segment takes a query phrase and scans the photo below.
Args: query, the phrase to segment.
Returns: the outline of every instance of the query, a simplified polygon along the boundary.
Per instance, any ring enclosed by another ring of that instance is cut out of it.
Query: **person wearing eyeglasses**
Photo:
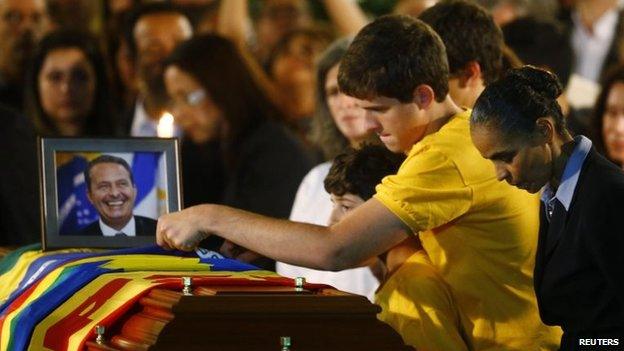
[[[227,39],[213,35],[202,35],[186,41],[176,48],[165,64],[165,83],[171,102],[170,110],[183,130],[182,162],[184,190],[184,201],[186,206],[212,201],[279,218],[288,218],[294,197],[300,182],[313,165],[312,158],[303,144],[280,123],[281,118],[280,111],[271,103],[258,83],[257,78],[235,45]],[[227,255],[253,262],[265,268],[274,269],[273,261],[256,261],[256,255],[226,242],[220,249]]]

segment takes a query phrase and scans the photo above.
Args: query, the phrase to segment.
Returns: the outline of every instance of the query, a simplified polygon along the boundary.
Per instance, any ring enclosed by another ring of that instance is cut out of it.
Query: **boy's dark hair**
[[[469,62],[474,61],[479,63],[484,84],[488,84],[499,78],[502,70],[502,54],[503,36],[501,30],[494,22],[491,15],[482,7],[473,3],[463,0],[449,0],[440,2],[424,11],[418,18],[432,27],[442,39],[446,48],[451,76],[457,76]]]
[[[502,29],[506,43],[517,55],[524,63],[546,68],[556,74],[564,87],[567,86],[572,70],[572,62],[574,55],[570,42],[563,29],[557,23],[532,17],[525,17],[516,20],[505,25]]]
[[[155,2],[135,6],[125,19],[123,29],[123,34],[128,46],[129,54],[132,60],[136,60],[138,51],[136,41],[134,37],[134,28],[141,18],[149,15],[158,14],[178,14],[186,18],[191,22],[189,17],[181,8],[167,2]]]
[[[123,166],[125,170],[129,173],[129,177],[133,186],[135,184],[133,174],[131,169],[128,163],[122,158],[110,155],[102,155],[90,161],[84,171],[85,184],[87,185],[87,191],[91,191],[91,181],[90,172],[93,167],[98,164],[106,163],[110,163],[117,164]]]
[[[435,94],[435,101],[442,102],[448,93],[448,66],[445,48],[439,36],[424,22],[407,16],[395,15],[387,15],[380,17],[363,28],[357,35],[348,49],[341,63],[338,78],[340,90],[349,95],[362,99],[372,99],[379,96],[394,98],[403,103],[412,102],[415,88],[423,84],[430,86]]]
[[[324,181],[325,190],[329,193],[341,196],[347,193],[351,193],[360,197],[364,200],[370,199],[375,193],[375,188],[385,176],[395,174],[404,160],[406,155],[393,153],[383,146],[379,145],[366,144],[359,149],[349,148],[344,153],[339,155],[335,158],[327,176]]]

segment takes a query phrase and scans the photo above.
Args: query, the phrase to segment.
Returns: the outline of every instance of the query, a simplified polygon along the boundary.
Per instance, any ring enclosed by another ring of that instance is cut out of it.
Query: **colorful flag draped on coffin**
[[[38,276],[33,272],[37,271],[44,273],[46,267],[50,269],[50,264],[54,263],[56,259],[48,260],[44,258],[51,255],[60,256],[58,251],[41,252],[41,245],[39,244],[21,252],[18,257],[6,257],[1,261],[4,263],[8,260],[15,261],[6,263],[12,266],[8,269],[0,274],[0,301],[3,303],[0,306],[0,312],[5,302],[19,293],[18,287],[25,285],[30,280],[34,280]],[[87,249],[65,249],[60,252],[66,254],[82,252],[95,252],[103,250]],[[39,264],[43,264],[43,267],[39,267]],[[23,278],[27,276],[27,280]]]
[[[152,288],[159,286],[182,286],[181,276],[194,276],[194,285],[223,283],[224,279],[233,284],[258,285],[285,285],[292,284],[290,279],[278,277],[275,273],[258,270],[253,266],[229,259],[201,258],[194,253],[167,251],[155,246],[93,253],[73,252],[52,254],[39,252],[29,259],[15,264],[14,270],[22,271],[15,290],[0,307],[0,350],[76,350],[82,348],[87,338],[93,335],[93,327],[99,323],[105,325],[121,315],[135,302]],[[0,286],[6,279],[17,280],[11,270],[0,277]]]

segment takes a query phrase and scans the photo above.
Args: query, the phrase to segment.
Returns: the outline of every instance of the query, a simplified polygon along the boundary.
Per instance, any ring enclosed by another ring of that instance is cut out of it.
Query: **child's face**
[[[345,217],[347,213],[359,206],[365,202],[360,196],[350,193],[345,193],[344,195],[340,196],[334,194],[330,194],[333,205],[333,209],[329,221],[328,225],[332,225],[340,221]]]

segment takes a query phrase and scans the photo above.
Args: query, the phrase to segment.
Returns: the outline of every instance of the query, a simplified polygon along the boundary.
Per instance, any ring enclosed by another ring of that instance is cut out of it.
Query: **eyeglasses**
[[[186,94],[179,94],[173,97],[173,105],[193,107],[198,105],[207,97],[206,92],[202,89],[197,89],[197,90],[190,92]]]
[[[195,106],[197,105],[206,98],[206,94],[204,90],[202,89],[198,89],[186,95],[186,103],[191,106]]]

